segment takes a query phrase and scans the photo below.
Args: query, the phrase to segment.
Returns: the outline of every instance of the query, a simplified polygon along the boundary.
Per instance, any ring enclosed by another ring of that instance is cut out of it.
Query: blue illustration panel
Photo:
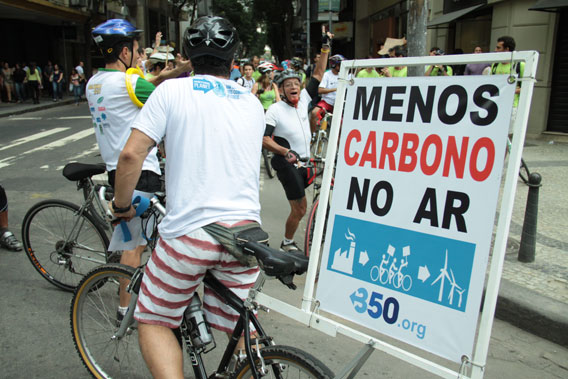
[[[334,222],[327,269],[370,283],[463,312],[466,307],[476,245],[471,243],[432,235],[337,215]]]

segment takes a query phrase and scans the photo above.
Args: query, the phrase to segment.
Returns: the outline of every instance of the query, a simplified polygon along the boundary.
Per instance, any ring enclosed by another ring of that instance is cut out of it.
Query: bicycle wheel
[[[315,217],[317,210],[319,202],[319,196],[314,199],[314,200],[308,216],[306,229],[304,241],[304,252],[307,257],[309,257],[310,250],[312,242],[315,225]]]
[[[273,178],[275,175],[275,171],[272,166],[271,163],[272,153],[266,149],[262,149],[262,152],[264,164],[267,174],[269,178]]]
[[[151,378],[150,373],[147,369],[139,348],[136,322],[130,327],[122,338],[114,337],[118,330],[117,321],[117,310],[119,303],[119,280],[130,280],[136,268],[118,264],[108,264],[99,267],[90,272],[78,285],[71,304],[71,329],[75,346],[83,363],[89,372],[96,378]]]
[[[60,200],[47,200],[34,205],[25,215],[22,225],[22,238],[26,254],[38,272],[49,282],[62,289],[69,291],[73,291],[83,276],[96,266],[106,263],[109,241],[104,231],[88,212],[79,215],[79,207],[72,203]]]
[[[106,220],[104,214],[104,210],[98,206],[99,205],[95,203],[96,199],[88,203],[87,210],[92,216],[94,220],[105,230],[109,230],[111,229],[109,224]],[[87,180],[85,180],[82,190],[84,199],[86,201],[88,200],[90,193],[92,189],[91,182]],[[98,196],[97,194],[94,196]]]
[[[524,160],[521,157],[521,164],[519,172],[519,176],[524,183],[528,185],[529,181],[530,172],[528,167]]]
[[[261,355],[264,360],[268,373],[265,377],[273,378],[276,377],[280,378],[284,377],[297,378],[315,378],[322,379],[334,377],[334,373],[324,364],[310,354],[297,348],[286,346],[270,346],[260,350]],[[249,362],[245,359],[237,368],[233,377],[237,379],[250,378],[252,374]],[[255,364],[260,365],[257,357]]]
[[[319,196],[314,201],[314,202],[310,211],[307,222],[307,226],[304,241],[304,251],[306,256],[309,257],[311,247],[313,239],[313,236],[315,228],[316,216],[319,205]],[[322,236],[322,245],[325,240],[326,232],[326,224],[324,228]],[[327,223],[327,219],[329,214],[330,207],[328,203],[327,210],[325,218],[325,224]]]

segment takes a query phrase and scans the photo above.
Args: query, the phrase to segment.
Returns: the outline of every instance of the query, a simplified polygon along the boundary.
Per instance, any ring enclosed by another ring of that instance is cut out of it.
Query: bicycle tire
[[[317,210],[319,206],[319,195],[314,201],[309,213],[304,241],[304,250],[306,257],[309,257],[311,247],[312,243],[315,226]],[[329,216],[330,206],[328,203],[327,208],[325,220],[327,225],[327,219]],[[326,226],[325,224],[322,236],[322,244],[325,240],[326,232]]]
[[[37,271],[48,281],[59,288],[68,291],[73,291],[83,276],[96,266],[106,263],[109,241],[105,232],[87,211],[78,217],[79,206],[63,200],[47,200],[38,203],[30,208],[26,214],[22,223],[22,240],[26,254]],[[77,221],[80,216],[80,228],[78,236],[74,241],[67,242],[68,235]]]
[[[307,224],[304,241],[304,252],[307,258],[309,256],[310,250],[313,238],[313,234],[315,225],[315,217],[317,209],[319,202],[319,196],[314,199],[312,206],[308,215]]]
[[[95,204],[91,201],[87,206],[87,210],[96,222],[99,223],[102,228],[107,231],[111,229],[109,224],[104,217],[101,210],[97,210]],[[83,197],[86,202],[89,197],[92,187],[90,181],[86,180],[82,188]]]
[[[524,160],[524,159],[521,158],[521,165],[519,171],[519,176],[524,183],[528,185],[529,181],[530,172],[528,167]]]
[[[136,322],[122,338],[113,338],[118,328],[116,315],[119,299],[118,289],[120,280],[130,280],[136,269],[129,266],[118,264],[108,264],[96,268],[83,278],[76,290],[71,303],[70,316],[70,324],[75,348],[88,372],[96,378],[108,378],[151,377],[139,348]]]
[[[276,377],[282,377],[283,371],[286,372],[287,377],[295,377],[324,379],[333,378],[335,375],[326,365],[309,353],[293,347],[280,345],[282,346],[272,346],[260,349],[260,353],[264,360],[269,371],[273,371]],[[252,373],[249,361],[245,359],[237,368],[232,378],[239,379],[250,378]],[[294,374],[290,372],[292,369],[299,374]],[[258,364],[258,357],[254,362]],[[274,372],[276,370],[281,372]],[[275,377],[270,375],[269,377]]]
[[[265,169],[269,178],[273,178],[275,175],[275,171],[273,168],[271,164],[271,155],[269,151],[268,150],[263,148],[262,151],[263,158]]]

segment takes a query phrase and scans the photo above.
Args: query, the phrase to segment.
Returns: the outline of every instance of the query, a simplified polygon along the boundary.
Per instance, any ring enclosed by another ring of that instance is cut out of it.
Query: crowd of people
[[[133,231],[141,227],[131,203],[134,194],[148,197],[161,188],[157,146],[161,143],[167,155],[166,173],[167,211],[159,226],[160,238],[146,268],[135,313],[139,326],[140,345],[145,361],[154,376],[182,377],[181,351],[172,330],[179,327],[184,310],[207,271],[221,279],[242,299],[258,277],[258,268],[242,262],[209,233],[212,225],[231,236],[235,227],[260,225],[259,170],[262,147],[273,152],[272,163],[290,206],[280,249],[286,252],[300,252],[293,238],[307,207],[305,191],[314,175],[300,162],[310,156],[311,139],[322,111],[332,112],[343,55],[331,55],[332,33],[323,33],[321,48],[310,66],[297,57],[277,63],[255,57],[241,61],[234,58],[240,40],[236,30],[226,19],[206,15],[198,19],[183,33],[182,54],[173,55],[170,46],[161,46],[162,33],[157,33],[153,47],[142,48],[137,41],[141,32],[126,20],[114,19],[97,26],[91,33],[103,55],[105,66],[97,70],[87,82],[82,61],[66,76],[58,65],[49,63],[41,69],[34,63],[17,65],[2,64],[2,89],[7,101],[23,101],[28,97],[39,103],[40,90],[46,86],[53,101],[58,101],[69,83],[78,102],[84,94],[90,106],[97,141],[115,196],[109,205],[116,217],[126,220]],[[228,332],[234,327],[236,318],[233,310],[206,291],[204,298],[204,313],[212,327]],[[425,76],[500,74],[514,69],[504,62],[491,65],[467,65],[462,68],[444,65],[427,66]],[[115,228],[109,250],[122,250],[121,263],[137,267],[146,243],[141,233],[131,232],[139,237],[126,242],[121,236],[122,228]],[[0,244],[12,250],[21,250],[21,244],[7,228],[7,199],[0,185]],[[355,73],[357,77],[407,77],[407,67],[386,65],[379,69],[369,68]],[[125,283],[121,283],[117,322],[125,315],[129,301]],[[500,37],[496,51],[513,51],[516,45],[511,37]],[[395,46],[388,53],[388,57],[405,57],[405,46]],[[443,55],[444,51],[434,46],[430,55]]]
[[[8,62],[0,62],[0,98],[2,102],[9,103],[23,103],[29,100],[34,104],[39,104],[43,94],[56,102],[63,99],[63,95],[68,92],[75,95],[75,104],[78,105],[84,94],[84,87],[87,79],[84,70],[84,62],[81,61],[73,70],[68,77],[57,62],[53,64],[50,60],[42,67],[33,62],[19,62],[12,65]]]

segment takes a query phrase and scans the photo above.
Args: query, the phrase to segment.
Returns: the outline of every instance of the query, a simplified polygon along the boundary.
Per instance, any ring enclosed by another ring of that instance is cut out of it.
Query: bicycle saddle
[[[309,262],[308,258],[298,253],[294,253],[290,252],[286,253],[271,248],[257,242],[249,241],[243,244],[243,250],[248,253],[254,255],[257,259],[261,268],[267,276],[281,277],[296,274],[300,275],[306,272]]]
[[[86,164],[73,162],[66,165],[63,170],[63,176],[71,181],[77,181],[85,178],[104,173],[106,171],[106,167],[103,163],[97,164]]]

